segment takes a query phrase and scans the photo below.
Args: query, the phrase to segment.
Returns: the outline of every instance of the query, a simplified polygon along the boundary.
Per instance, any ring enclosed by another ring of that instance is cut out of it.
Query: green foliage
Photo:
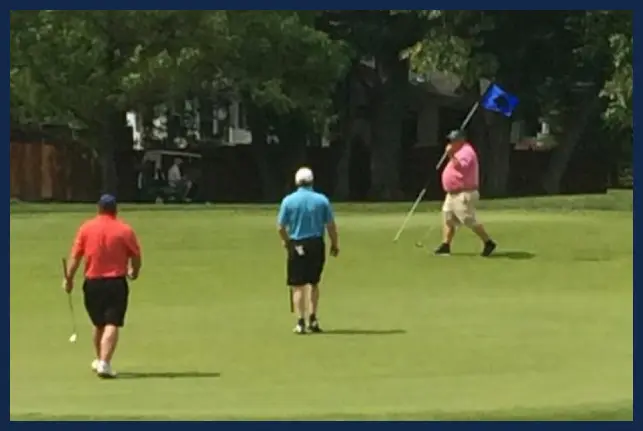
[[[440,70],[458,75],[470,86],[480,77],[499,80],[521,94],[521,107],[527,109],[532,116],[549,117],[555,128],[561,113],[576,109],[578,84],[592,84],[603,89],[603,95],[609,102],[605,115],[607,120],[622,127],[631,127],[632,63],[632,24],[631,11],[423,11],[430,29],[426,37],[408,51],[414,71],[420,73],[433,70]]]
[[[428,31],[425,37],[408,49],[405,53],[411,61],[412,70],[418,73],[425,73],[431,71],[438,71],[452,74],[461,78],[466,86],[472,87],[476,85],[480,77],[494,75],[498,68],[496,57],[487,53],[476,52],[475,48],[481,45],[479,39],[481,32],[493,29],[494,22],[477,11],[448,11],[432,10],[430,11],[422,11],[425,18],[428,22]],[[465,31],[455,31],[453,30],[467,27]],[[475,24],[470,23],[475,20]]]
[[[190,95],[227,92],[248,94],[255,103],[264,106],[268,105],[278,112],[300,109],[314,114],[328,107],[328,96],[336,80],[342,75],[347,59],[344,47],[313,27],[314,17],[310,12],[270,11],[18,11],[11,14],[11,65],[10,82],[12,115],[19,121],[78,123],[90,128],[100,126],[109,110],[123,111],[186,98]]]
[[[137,105],[143,98],[147,102],[164,99],[174,90],[179,91],[192,66],[193,52],[186,48],[190,29],[201,21],[200,14],[190,11],[12,11],[11,16],[11,76],[10,83],[12,106],[21,106],[20,119],[40,122],[50,119],[62,122],[75,122],[89,128],[101,127],[107,119],[106,114],[111,110],[124,111]]]
[[[330,96],[337,82],[344,77],[351,61],[367,56],[390,58],[393,54],[409,57],[413,72],[442,71],[458,75],[468,87],[475,87],[479,77],[499,80],[521,95],[521,107],[534,117],[574,109],[574,86],[581,81],[595,84],[606,101],[605,118],[613,128],[632,131],[632,11],[454,11],[450,10],[316,11],[13,11],[10,15],[10,111],[13,122],[66,123],[92,129],[104,127],[109,112],[141,108],[200,95],[217,97],[223,94],[243,96],[257,106],[281,115],[296,112],[305,112],[310,124],[323,125],[330,112]]]
[[[608,100],[608,106],[605,112],[605,117],[608,123],[618,128],[627,130],[631,132],[633,128],[633,109],[632,105],[633,87],[633,70],[632,66],[633,50],[633,39],[631,29],[631,19],[630,22],[629,32],[619,33],[612,35],[609,40],[612,51],[612,58],[614,70],[613,74],[607,82],[601,94]]]
[[[230,79],[233,88],[248,97],[257,106],[270,108],[278,113],[285,113],[298,110],[307,112],[313,117],[325,114],[330,104],[330,96],[334,85],[343,75],[348,64],[348,51],[345,44],[330,39],[327,34],[314,28],[314,15],[310,12],[286,11],[228,11],[227,16],[231,41],[235,46],[222,74]]]

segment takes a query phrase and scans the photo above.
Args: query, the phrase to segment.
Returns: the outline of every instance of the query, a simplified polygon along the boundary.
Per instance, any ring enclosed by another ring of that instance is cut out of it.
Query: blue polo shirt
[[[316,237],[323,238],[326,225],[334,220],[334,216],[329,199],[324,195],[315,191],[310,187],[300,187],[294,192],[288,195],[282,200],[278,217],[278,224],[286,228],[291,240],[299,240]]]

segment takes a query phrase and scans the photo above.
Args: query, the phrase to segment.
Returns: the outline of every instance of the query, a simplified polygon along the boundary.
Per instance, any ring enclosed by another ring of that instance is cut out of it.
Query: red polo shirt
[[[71,253],[76,258],[85,257],[85,278],[89,279],[119,277],[127,276],[129,260],[132,257],[140,257],[141,251],[135,232],[129,225],[110,215],[100,215],[81,224],[74,241]]]

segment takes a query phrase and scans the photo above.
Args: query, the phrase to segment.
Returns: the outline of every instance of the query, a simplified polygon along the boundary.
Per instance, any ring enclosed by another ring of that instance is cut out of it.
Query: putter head
[[[70,336],[69,341],[71,343],[75,343],[77,339],[77,335],[78,334],[74,333]]]

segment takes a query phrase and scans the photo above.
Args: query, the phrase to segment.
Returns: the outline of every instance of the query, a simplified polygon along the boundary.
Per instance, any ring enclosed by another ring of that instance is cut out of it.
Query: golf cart
[[[174,163],[175,159],[180,159],[182,163],[180,168],[182,177],[194,183],[198,176],[201,170],[200,163],[202,157],[199,153],[173,150],[152,149],[145,150],[142,158],[138,175],[137,187],[139,192],[139,199],[145,202],[149,202],[154,201],[158,203],[169,202],[176,202],[191,201],[191,195],[183,195],[180,189],[170,186],[167,179],[168,171]]]

